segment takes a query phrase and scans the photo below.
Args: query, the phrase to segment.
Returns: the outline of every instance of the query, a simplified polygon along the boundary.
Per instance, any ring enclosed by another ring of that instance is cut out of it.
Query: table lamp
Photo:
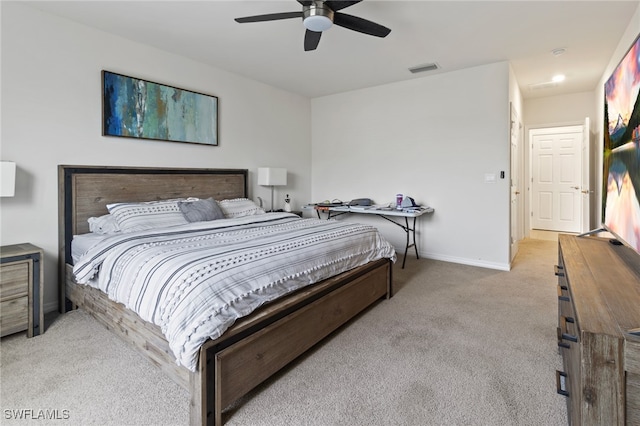
[[[287,181],[287,170],[284,168],[276,168],[262,167],[258,169],[258,184],[262,186],[271,186],[271,211],[275,211],[274,206],[274,186],[281,186],[286,185]]]

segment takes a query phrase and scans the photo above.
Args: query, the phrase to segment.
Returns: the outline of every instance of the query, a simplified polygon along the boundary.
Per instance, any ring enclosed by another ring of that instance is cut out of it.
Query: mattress
[[[303,219],[289,213],[269,213],[251,216],[192,223],[173,227],[110,235],[100,241],[81,242],[92,245],[74,264],[76,282],[100,288],[113,300],[136,312],[143,320],[159,325],[175,356],[177,363],[195,372],[199,347],[208,339],[216,339],[239,318],[249,314],[261,305],[298,289],[381,258],[395,259],[395,249],[372,226],[332,220]]]

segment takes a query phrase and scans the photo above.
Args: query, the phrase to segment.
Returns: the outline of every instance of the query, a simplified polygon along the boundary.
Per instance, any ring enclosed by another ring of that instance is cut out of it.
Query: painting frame
[[[604,84],[604,108],[602,158],[602,225],[605,230],[614,235],[618,241],[627,245],[640,254],[640,32]]]
[[[102,135],[116,137],[200,144],[215,146],[219,146],[219,98],[215,96],[176,87],[109,71],[101,70],[102,96]]]

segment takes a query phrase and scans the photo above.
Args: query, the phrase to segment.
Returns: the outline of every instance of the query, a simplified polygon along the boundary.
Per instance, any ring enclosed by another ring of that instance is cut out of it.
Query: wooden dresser
[[[0,335],[3,336],[21,331],[27,330],[27,337],[32,337],[41,334],[44,330],[43,297],[43,249],[28,243],[0,247]]]
[[[563,371],[556,371],[557,392],[566,397],[570,425],[640,425],[640,256],[627,247],[613,245],[605,238],[559,235],[559,263],[555,270],[558,280],[558,345],[563,357]]]

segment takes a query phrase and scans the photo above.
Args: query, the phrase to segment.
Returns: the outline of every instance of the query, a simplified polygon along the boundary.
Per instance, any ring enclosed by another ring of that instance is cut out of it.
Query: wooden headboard
[[[90,232],[87,218],[107,214],[106,204],[121,202],[146,201],[184,197],[214,198],[218,200],[247,197],[247,183],[248,169],[197,169],[175,168],[125,167],[58,165],[59,200],[59,253],[62,273],[61,280],[64,275],[65,264],[71,264],[71,241],[74,235]]]
[[[67,264],[72,265],[71,250],[71,241],[75,235],[89,232],[88,218],[100,216],[108,213],[105,205],[120,202],[148,201],[184,197],[213,198],[217,200],[247,197],[248,192],[247,181],[248,169],[203,169],[99,166],[58,165],[59,202],[59,251],[61,299],[60,304],[64,303],[64,293]]]

